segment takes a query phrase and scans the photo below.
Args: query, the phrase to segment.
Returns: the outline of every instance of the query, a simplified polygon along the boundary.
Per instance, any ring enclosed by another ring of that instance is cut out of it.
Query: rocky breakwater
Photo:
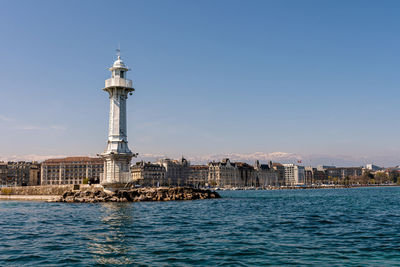
[[[111,191],[98,188],[81,190],[69,190],[57,199],[55,199],[56,202],[79,203],[115,202],[129,202],[152,201],[161,201],[184,200],[209,199],[216,198],[220,198],[220,195],[216,192],[208,190],[183,187],[177,187],[175,188],[145,188],[123,189]]]

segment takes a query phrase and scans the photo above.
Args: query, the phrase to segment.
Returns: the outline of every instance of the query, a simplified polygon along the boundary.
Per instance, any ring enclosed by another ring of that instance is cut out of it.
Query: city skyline
[[[385,168],[399,166],[395,160],[391,157],[372,158],[366,157],[361,159],[357,157],[353,157],[346,155],[342,155],[332,156],[316,154],[317,155],[304,155],[282,152],[262,153],[264,152],[256,152],[254,153],[236,153],[214,154],[210,154],[195,156],[190,156],[189,154],[185,154],[178,156],[173,156],[166,154],[152,154],[146,153],[140,154],[132,160],[131,165],[141,161],[148,162],[153,162],[165,159],[179,159],[183,157],[190,161],[193,164],[206,164],[215,161],[219,161],[225,158],[229,158],[234,162],[243,162],[253,164],[257,160],[263,163],[268,163],[269,161],[286,164],[293,163],[299,165],[316,167],[320,165],[327,165],[341,167],[364,167],[368,164],[373,164]],[[88,157],[96,157],[96,154],[67,155],[63,154],[51,155],[40,155],[33,154],[29,155],[10,155],[0,157],[0,161],[31,161],[42,162],[48,159],[54,159],[68,157],[77,157],[81,156]]]
[[[399,24],[396,18],[400,5],[394,1],[384,7],[377,3],[351,2],[320,3],[316,1],[299,3],[294,1],[270,2],[257,1],[244,5],[239,1],[204,2],[200,3],[181,1],[124,2],[124,8],[110,6],[105,2],[82,2],[55,3],[48,1],[26,2],[24,6],[5,1],[0,12],[1,32],[7,39],[0,52],[3,63],[0,68],[2,103],[0,107],[0,129],[2,133],[0,159],[44,158],[78,155],[95,155],[102,152],[107,130],[107,108],[106,94],[102,91],[104,79],[108,77],[107,68],[115,57],[114,50],[121,44],[122,56],[133,70],[130,75],[136,89],[135,97],[128,100],[128,145],[143,158],[166,157],[176,158],[182,155],[199,162],[227,155],[236,155],[239,160],[250,160],[257,156],[275,161],[292,162],[301,159],[304,165],[330,164],[339,165],[363,165],[370,163],[387,166],[398,165],[400,161],[397,137],[400,127],[397,120],[399,114],[397,104],[399,79],[398,46],[400,38],[392,34]],[[118,24],[110,24],[106,17],[118,15]],[[14,16],[17,8],[19,16]]]

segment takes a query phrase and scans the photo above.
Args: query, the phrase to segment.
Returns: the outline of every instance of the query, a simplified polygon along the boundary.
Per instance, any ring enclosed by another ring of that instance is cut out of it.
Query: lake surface
[[[68,266],[109,265],[125,264],[129,265],[184,266],[196,265],[205,266],[232,265],[250,266],[269,265],[342,265],[367,266],[400,265],[400,187],[381,188],[255,191],[221,191],[223,199],[171,202],[80,204],[0,201],[0,266],[63,265]]]

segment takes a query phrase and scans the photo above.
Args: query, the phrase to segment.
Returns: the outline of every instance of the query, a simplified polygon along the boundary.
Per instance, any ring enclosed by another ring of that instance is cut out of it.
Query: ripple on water
[[[400,225],[400,188],[362,188],[350,189],[256,191],[222,191],[223,199],[199,201],[171,202],[80,204],[0,201],[0,227],[2,235],[0,242],[0,265],[62,265],[66,266],[108,265],[159,265],[163,266],[178,265],[217,266],[221,265],[254,266],[269,264],[274,265],[366,265],[377,266],[398,264],[399,257]]]

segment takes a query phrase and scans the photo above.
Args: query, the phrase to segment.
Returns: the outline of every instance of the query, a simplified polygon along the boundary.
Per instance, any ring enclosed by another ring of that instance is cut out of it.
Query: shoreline
[[[260,188],[210,188],[210,190],[225,191],[252,191],[267,190],[265,191],[272,190],[295,190],[299,189],[303,190],[310,189],[336,189],[355,188],[386,187],[400,187],[400,184],[390,184],[386,185],[337,185],[315,186],[284,186],[280,187]]]
[[[56,195],[0,195],[0,201],[25,201],[44,202],[51,202],[55,200],[60,196]]]
[[[252,190],[256,191],[259,190],[284,190],[305,189],[333,189],[350,188],[354,188],[375,187],[396,187],[400,186],[400,184],[389,184],[385,185],[334,185],[304,186],[281,186],[266,188],[250,188],[252,187],[244,188],[234,188],[236,189],[230,188],[210,188],[210,190],[226,191],[227,190],[231,191],[250,190],[248,191]]]
[[[78,186],[73,188],[62,186],[46,186],[42,188],[38,187],[25,187],[1,188],[0,195],[0,201],[30,201],[53,202],[80,203],[116,202],[133,202],[156,201],[174,201],[220,198],[219,193],[206,189],[199,189],[188,187],[173,187],[169,188],[165,187],[151,188],[128,188],[130,189],[107,188],[97,185],[91,186]]]
[[[279,187],[263,189],[252,188],[240,189],[209,189],[214,191],[258,191],[281,190],[288,190],[321,189],[346,189],[355,188],[388,187],[400,187],[400,185],[396,184],[391,184],[389,185],[371,185],[349,186],[338,185],[332,186],[328,186],[306,187]],[[49,202],[56,202],[62,195],[57,194],[49,195],[38,195],[16,194],[0,194],[0,201],[18,201]]]

